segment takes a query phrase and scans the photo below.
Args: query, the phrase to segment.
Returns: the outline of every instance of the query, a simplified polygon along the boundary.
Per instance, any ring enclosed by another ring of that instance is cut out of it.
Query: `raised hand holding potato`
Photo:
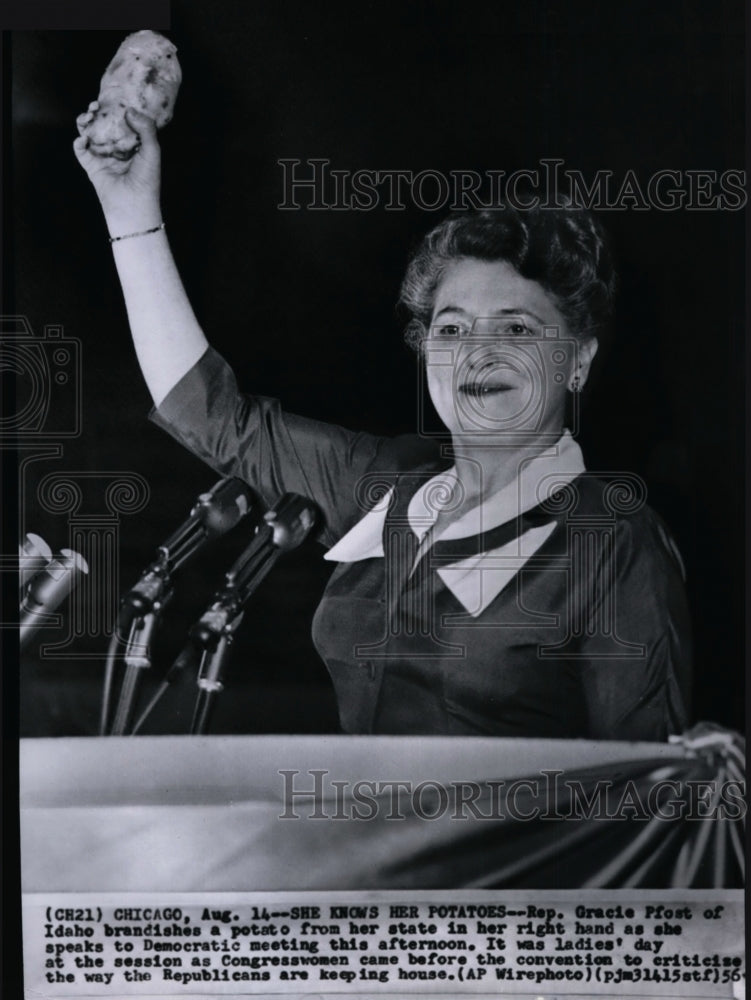
[[[171,120],[182,75],[173,44],[155,32],[144,30],[127,36],[101,79],[99,97],[76,119],[80,138],[74,144],[75,152],[95,187],[112,233],[113,228],[124,224],[149,225],[159,224],[159,150],[155,131]]]
[[[73,143],[75,154],[93,184],[104,211],[139,362],[155,404],[160,401],[206,350],[207,342],[195,318],[172,257],[164,229],[160,206],[160,151],[155,129],[169,121],[181,76],[171,43],[152,32],[139,32],[125,39],[104,75],[99,97],[77,120],[79,136]]]

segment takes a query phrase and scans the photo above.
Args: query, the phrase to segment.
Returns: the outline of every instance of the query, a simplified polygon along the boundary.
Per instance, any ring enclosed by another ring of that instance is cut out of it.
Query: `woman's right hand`
[[[128,160],[96,155],[89,150],[89,139],[83,134],[72,144],[77,158],[87,174],[98,195],[111,235],[156,226],[161,223],[160,194],[160,151],[154,120],[130,107],[125,114],[126,123],[139,138],[139,144],[134,155]],[[88,110],[76,119],[80,131],[91,121],[99,105],[93,101]]]

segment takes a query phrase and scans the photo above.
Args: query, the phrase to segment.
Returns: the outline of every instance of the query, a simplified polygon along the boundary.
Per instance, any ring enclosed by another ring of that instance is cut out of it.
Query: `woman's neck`
[[[464,505],[473,506],[507,486],[518,478],[520,471],[527,462],[552,447],[555,442],[551,436],[545,435],[522,444],[516,443],[503,444],[496,439],[492,444],[478,445],[476,441],[469,441],[465,438],[453,438],[453,450],[456,474],[463,487]]]

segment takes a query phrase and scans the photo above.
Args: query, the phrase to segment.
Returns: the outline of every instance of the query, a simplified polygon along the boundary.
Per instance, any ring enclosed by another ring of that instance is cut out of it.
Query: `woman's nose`
[[[464,366],[468,372],[473,375],[483,374],[490,371],[499,372],[507,371],[515,374],[519,374],[519,366],[507,351],[500,349],[494,349],[469,355],[464,361]]]

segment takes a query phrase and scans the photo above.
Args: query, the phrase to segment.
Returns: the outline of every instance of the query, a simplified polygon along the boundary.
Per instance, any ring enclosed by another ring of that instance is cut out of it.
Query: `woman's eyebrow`
[[[525,315],[530,317],[541,325],[546,325],[546,321],[528,309],[520,307],[503,308],[491,316],[510,315]]]
[[[470,315],[467,311],[460,307],[455,305],[448,304],[441,309],[435,316],[434,319],[436,319],[445,313],[455,313],[460,314],[467,317]]]
[[[498,316],[513,315],[524,315],[528,316],[537,322],[540,326],[551,325],[536,314],[529,310],[523,307],[511,307],[501,309],[492,313],[485,317],[475,317],[475,319],[494,318]],[[454,313],[469,317],[469,313],[461,307],[452,304],[448,304],[441,309],[433,318],[436,319],[446,313]]]

